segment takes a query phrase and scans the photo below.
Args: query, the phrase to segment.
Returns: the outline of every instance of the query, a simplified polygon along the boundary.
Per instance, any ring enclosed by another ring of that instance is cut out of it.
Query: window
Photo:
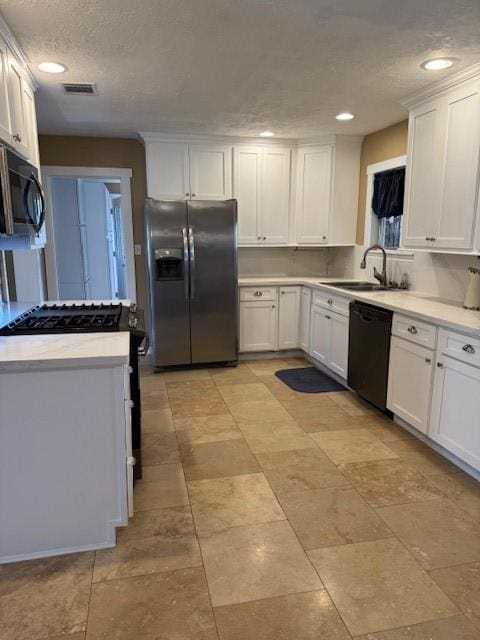
[[[378,221],[378,243],[388,249],[398,249],[400,245],[402,215],[404,199],[405,167],[399,167],[379,172],[374,174],[373,183],[373,193],[371,205],[374,214]]]

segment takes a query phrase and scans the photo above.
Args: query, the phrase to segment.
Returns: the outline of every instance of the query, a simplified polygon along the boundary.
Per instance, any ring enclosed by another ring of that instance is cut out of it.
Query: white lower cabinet
[[[310,355],[320,362],[326,364],[327,364],[329,347],[329,318],[325,310],[316,305],[312,305],[311,310],[310,333],[310,347],[309,351]]]
[[[309,353],[310,349],[310,319],[311,313],[312,291],[309,287],[302,287],[300,309],[300,324],[299,347],[305,352]]]
[[[389,375],[388,385],[387,406],[392,412],[420,431],[426,434],[428,430],[428,420],[433,377],[433,351],[422,346],[397,337],[392,336],[390,350]]]
[[[480,470],[480,368],[471,364],[459,361],[443,354],[439,354],[435,376],[429,436],[440,445],[476,469]]]
[[[301,287],[297,286],[279,287],[279,307],[278,330],[278,349],[296,349],[299,345],[299,328],[300,305]]]
[[[267,300],[251,301],[240,301],[240,351],[244,352],[265,351],[272,351],[276,349],[277,337],[277,324],[278,310],[276,301]]]
[[[350,318],[336,313],[330,313],[330,340],[328,361],[327,366],[340,376],[345,379],[347,378],[348,364],[349,319]]]

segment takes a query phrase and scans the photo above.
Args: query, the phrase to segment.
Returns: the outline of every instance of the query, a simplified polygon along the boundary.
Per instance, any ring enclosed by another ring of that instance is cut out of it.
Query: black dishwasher
[[[392,312],[384,309],[360,302],[355,301],[350,303],[349,344],[348,373],[348,385],[362,397],[382,411],[386,410],[389,359]]]

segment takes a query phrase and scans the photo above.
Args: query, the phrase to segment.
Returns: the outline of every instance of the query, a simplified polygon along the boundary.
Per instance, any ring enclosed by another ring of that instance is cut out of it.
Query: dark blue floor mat
[[[292,389],[299,392],[308,393],[317,393],[339,391],[345,390],[345,387],[324,373],[318,370],[314,367],[307,367],[305,368],[297,368],[280,370],[274,373],[278,378]]]

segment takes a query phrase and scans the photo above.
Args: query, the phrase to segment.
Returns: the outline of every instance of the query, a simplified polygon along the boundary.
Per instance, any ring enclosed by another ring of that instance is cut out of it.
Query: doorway
[[[47,200],[47,241],[45,252],[48,296],[50,300],[110,300],[123,299],[136,300],[132,219],[130,187],[131,170],[59,167],[41,167]]]

